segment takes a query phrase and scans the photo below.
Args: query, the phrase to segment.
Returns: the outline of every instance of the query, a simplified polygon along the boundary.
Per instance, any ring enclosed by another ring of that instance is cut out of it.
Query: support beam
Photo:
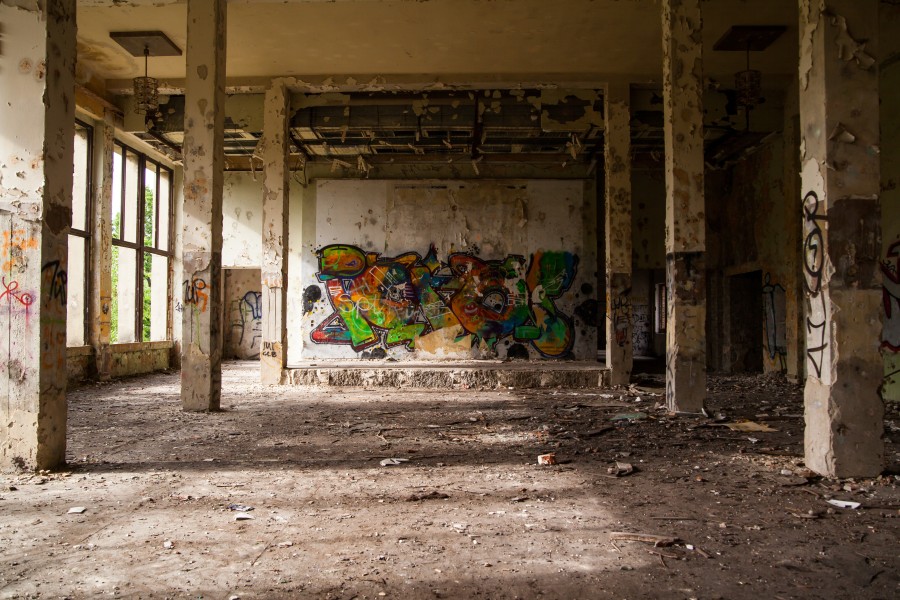
[[[265,384],[276,384],[280,383],[287,356],[286,299],[289,202],[289,162],[288,113],[290,95],[283,83],[276,79],[265,95],[263,148],[262,152],[264,181],[262,246],[263,250],[262,279],[262,322],[261,381]]]
[[[612,385],[625,385],[629,383],[633,365],[633,347],[632,342],[633,322],[631,304],[632,276],[632,215],[630,101],[630,85],[626,83],[609,83],[604,94],[605,114],[605,195],[606,313],[606,365],[610,372]]]
[[[666,338],[666,393],[668,410],[675,413],[699,413],[703,411],[706,394],[706,335],[705,210],[704,197],[702,33],[700,0],[662,0],[665,163],[666,184],[667,323]]]
[[[877,49],[879,0],[829,0],[826,7],[825,0],[800,0],[800,88],[803,248],[806,295],[807,375],[805,390],[805,459],[808,467],[823,475],[835,477],[871,477],[879,474],[884,467],[883,403],[879,393],[882,365],[879,352],[882,324],[882,293],[879,272],[881,212],[880,205],[879,110]]]
[[[224,102],[226,6],[225,0],[188,0],[188,7],[184,152],[183,300],[183,340],[181,380],[183,409],[189,411],[219,410],[221,391],[221,361],[223,337],[222,316],[222,271],[221,267],[224,152]]]
[[[91,270],[90,343],[94,351],[97,376],[99,380],[104,381],[111,379],[111,362],[110,345],[112,294],[112,199],[115,114],[107,110],[103,110],[104,120],[94,125],[94,144],[93,151],[94,179],[92,205]]]
[[[3,25],[3,51],[0,55],[0,87],[4,92],[0,108],[0,178],[3,186],[0,201],[0,370],[0,468],[49,469],[65,462],[67,414],[66,393],[66,283],[68,231],[71,221],[74,132],[74,78],[76,29],[74,0],[48,0],[44,3],[0,3],[0,21]]]

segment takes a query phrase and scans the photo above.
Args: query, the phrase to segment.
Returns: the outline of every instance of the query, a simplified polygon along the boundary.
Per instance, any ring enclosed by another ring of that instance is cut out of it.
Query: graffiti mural
[[[485,260],[471,254],[453,253],[442,263],[433,245],[425,257],[413,252],[387,258],[350,245],[330,245],[318,250],[319,270],[316,277],[324,284],[333,312],[311,332],[311,341],[321,344],[345,344],[358,352],[374,346],[386,348],[402,346],[413,352],[420,337],[445,328],[459,327],[457,342],[470,335],[473,347],[483,342],[493,349],[505,337],[529,345],[546,357],[562,357],[571,350],[575,336],[572,319],[558,310],[554,302],[568,290],[575,278],[579,258],[570,252],[536,251],[527,261],[524,256],[511,255],[501,260]]]
[[[786,295],[785,288],[779,284],[771,283],[771,273],[766,273],[762,291],[765,320],[766,346],[769,359],[776,362],[781,371],[787,371],[786,306]]]

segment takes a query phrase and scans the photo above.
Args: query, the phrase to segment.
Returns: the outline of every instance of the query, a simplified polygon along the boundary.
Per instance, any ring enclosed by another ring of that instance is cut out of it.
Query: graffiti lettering
[[[0,279],[3,289],[1,294],[0,292],[0,301],[7,297],[8,297],[17,301],[26,308],[32,304],[34,300],[30,293],[17,291],[19,285],[17,281],[11,281],[8,285],[4,276]]]
[[[278,353],[274,342],[263,342],[261,355],[265,357],[271,357],[276,358],[278,357]]]
[[[239,346],[245,346],[245,335],[249,341],[249,345],[250,353],[241,357],[254,358],[259,356],[259,342],[261,338],[262,326],[262,293],[255,291],[248,291],[241,299],[233,301],[231,305],[232,323],[232,336],[236,331]]]
[[[201,278],[194,277],[190,280],[183,281],[184,305],[192,305],[198,308],[202,312],[206,312],[208,305],[208,300],[207,283]]]
[[[638,303],[632,305],[632,313],[634,324],[634,328],[632,334],[632,342],[635,355],[650,355],[652,343],[650,312],[650,305],[643,303]]]
[[[763,289],[762,288],[765,319],[766,344],[770,360],[777,360],[780,371],[786,371],[787,367],[786,359],[787,355],[786,324],[786,297],[785,288],[779,284],[771,284],[771,273],[766,273]]]
[[[827,299],[821,288],[826,257],[825,242],[820,223],[827,222],[827,216],[820,213],[820,200],[815,192],[810,191],[803,199],[804,225],[805,238],[804,243],[804,283],[806,288],[809,309],[807,319],[807,356],[818,378],[822,378],[822,368],[826,361],[826,352],[828,348],[827,336],[828,306]]]
[[[524,256],[512,255],[502,260],[485,260],[469,254],[452,253],[445,264],[439,261],[433,245],[424,258],[413,252],[389,258],[348,245],[330,245],[320,250],[318,279],[323,283],[334,311],[311,332],[312,342],[323,344],[347,344],[358,352],[380,343],[384,348],[403,346],[413,352],[417,338],[440,329],[457,326],[461,329],[457,342],[470,335],[473,346],[483,342],[493,349],[502,338],[511,337],[518,342],[529,342],[541,355],[559,357],[569,352],[574,342],[572,320],[557,309],[554,302],[568,290],[575,278],[578,258],[569,252],[535,252],[527,266]]]
[[[627,343],[628,330],[631,312],[631,303],[628,293],[624,293],[619,295],[612,301],[610,317],[614,326],[615,340],[616,344],[620,347],[624,347]]]
[[[42,273],[46,273],[50,274],[49,302],[58,298],[60,305],[65,306],[67,302],[67,276],[66,271],[60,268],[60,260],[47,262],[42,269]]]

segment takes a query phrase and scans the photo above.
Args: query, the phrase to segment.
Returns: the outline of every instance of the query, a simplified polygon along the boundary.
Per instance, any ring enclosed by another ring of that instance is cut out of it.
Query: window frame
[[[120,185],[120,224],[117,238],[115,230],[111,231],[112,245],[130,249],[136,252],[135,284],[136,296],[134,322],[136,342],[145,343],[143,337],[144,257],[145,253],[162,256],[168,259],[168,271],[166,283],[166,298],[172,298],[172,273],[174,257],[173,244],[174,212],[174,170],[117,139],[114,142],[113,153],[120,151],[122,156],[121,181],[114,181],[112,185]],[[135,242],[130,242],[125,239],[126,207],[129,201],[126,194],[128,179],[126,166],[129,155],[137,157],[137,198],[130,198],[137,208]],[[145,211],[143,194],[146,187],[146,175],[147,167],[152,164],[156,170],[154,197],[154,226],[152,245],[147,245],[144,228]],[[165,249],[159,249],[160,197],[160,182],[163,171],[167,173],[169,183],[168,187],[167,244]],[[167,301],[166,322],[167,338],[172,338],[171,310]]]
[[[68,235],[82,238],[84,242],[84,293],[82,326],[83,330],[83,343],[87,346],[90,342],[90,311],[93,288],[91,274],[93,270],[91,262],[92,254],[91,250],[93,234],[94,197],[94,138],[95,130],[93,126],[75,117],[75,125],[85,130],[87,142],[85,184],[85,212],[84,229],[79,229],[70,224]]]

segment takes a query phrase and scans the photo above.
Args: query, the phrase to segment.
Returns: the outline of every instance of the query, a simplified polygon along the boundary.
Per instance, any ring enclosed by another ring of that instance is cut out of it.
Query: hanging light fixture
[[[753,108],[761,104],[764,100],[762,96],[762,75],[760,71],[751,69],[750,64],[750,51],[760,52],[764,51],[786,31],[786,27],[778,25],[735,25],[730,28],[716,43],[712,48],[717,51],[742,51],[746,53],[746,69],[735,74],[735,104],[740,108],[744,109],[746,120],[746,130],[750,130],[750,113]]]
[[[746,52],[746,69],[735,74],[735,80],[736,98],[737,104],[749,110],[761,103],[762,97],[762,76],[761,71],[750,69],[750,45],[748,44]]]
[[[135,57],[144,56],[144,76],[133,78],[134,102],[134,113],[146,115],[150,118],[156,118],[159,112],[159,81],[155,78],[149,77],[148,68],[148,60],[150,56],[158,57],[167,56],[182,56],[182,51],[162,31],[136,31],[132,32],[111,32],[110,37]]]
[[[145,45],[144,50],[145,73],[143,77],[136,77],[133,81],[134,94],[135,98],[134,105],[134,109],[137,114],[154,115],[158,112],[159,104],[158,80],[148,76],[148,59],[150,55],[149,47]]]

